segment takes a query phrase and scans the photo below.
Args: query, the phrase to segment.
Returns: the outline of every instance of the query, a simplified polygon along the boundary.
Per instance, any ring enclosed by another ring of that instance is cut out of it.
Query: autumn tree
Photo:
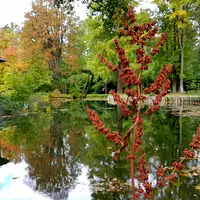
[[[63,6],[58,8],[54,6],[54,2],[46,0],[37,0],[32,3],[32,10],[25,15],[26,19],[22,35],[24,43],[24,47],[30,49],[27,53],[27,58],[38,52],[43,55],[53,73],[53,77],[55,78],[59,76],[61,71],[61,64],[63,56],[63,46],[68,42],[67,33],[71,30],[68,23],[71,19],[72,14],[67,14],[67,9]]]
[[[1,67],[0,90],[2,92],[12,89],[12,85],[10,79],[9,79],[12,74],[20,74],[24,73],[27,69],[27,66],[23,60],[22,56],[23,52],[22,48],[21,47],[20,36],[21,32],[20,28],[16,24],[12,23],[11,24],[1,28],[0,31],[1,44],[0,45],[0,56],[7,59],[8,62],[4,63],[2,63],[0,67]]]
[[[32,8],[30,12],[26,13],[25,17],[27,18],[25,22],[23,31],[22,36],[24,43],[24,47],[28,49],[27,53],[29,57],[38,52],[42,53],[44,57],[47,61],[51,70],[52,70],[55,77],[59,74],[60,68],[61,56],[63,41],[63,21],[65,17],[62,9],[59,10],[55,9],[50,1],[42,0],[38,0],[32,3]]]

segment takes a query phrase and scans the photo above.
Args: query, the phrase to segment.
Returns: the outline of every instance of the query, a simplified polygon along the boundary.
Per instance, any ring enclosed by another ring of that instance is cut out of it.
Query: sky
[[[28,12],[31,8],[31,4],[32,0],[0,0],[0,6],[1,4],[0,11],[0,27],[2,27],[13,22],[21,26],[22,26],[25,19],[24,16],[25,12]],[[86,18],[86,6],[84,6],[79,3],[79,4],[76,5],[75,10],[77,14],[81,19],[82,20]],[[143,3],[142,4],[141,8],[153,8],[155,7],[151,5],[153,4],[148,3],[152,0],[142,0]]]
[[[24,20],[24,16],[25,12],[26,12],[31,9],[31,4],[32,0],[0,0],[0,6],[1,4],[0,11],[0,27],[7,25],[5,24],[10,24],[10,22],[14,22],[19,25],[21,25]]]
[[[0,6],[1,4],[0,11],[0,27],[2,27],[13,22],[21,26],[25,20],[24,15],[27,12],[31,9],[31,4],[32,0],[0,0]],[[76,9],[75,10],[78,16],[79,16],[83,19],[86,18],[86,6],[80,5],[80,3],[76,5]]]

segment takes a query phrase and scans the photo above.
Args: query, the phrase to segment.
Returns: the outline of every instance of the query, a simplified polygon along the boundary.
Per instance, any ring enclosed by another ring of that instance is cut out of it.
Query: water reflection
[[[35,147],[33,151],[29,151],[26,155],[25,153],[26,161],[29,165],[29,175],[31,179],[36,181],[35,189],[43,192],[47,194],[54,199],[62,199],[67,198],[69,188],[73,187],[74,181],[79,174],[80,168],[78,164],[77,159],[73,154],[71,150],[70,145],[67,141],[67,137],[64,134],[62,121],[60,115],[57,113],[53,113],[52,120],[48,136],[45,141],[39,144]]]
[[[89,186],[90,183],[87,177],[88,169],[86,167],[82,166],[82,171],[81,169],[82,173],[79,176],[76,181],[76,187],[72,190],[70,192],[68,198],[68,200],[82,200],[84,199],[91,200],[91,194]]]
[[[25,181],[28,174],[27,173],[26,166],[27,168],[27,163],[23,161],[17,164],[11,163],[10,163],[1,167],[0,170],[0,199],[3,200],[37,200],[35,199],[42,200],[49,200],[49,198],[44,195],[39,193],[40,192],[36,192],[29,187],[28,186]]]
[[[38,194],[38,192],[48,196],[48,199],[62,200],[66,199],[71,200],[76,200],[80,199],[87,200],[102,200],[106,199],[110,200],[131,199],[129,188],[129,163],[125,160],[126,155],[122,155],[119,161],[114,162],[111,155],[116,147],[110,144],[101,134],[97,133],[88,120],[85,108],[86,102],[80,102],[55,102],[47,109],[31,115],[10,120],[3,123],[0,133],[1,156],[18,165],[25,162],[26,170],[26,177],[19,175],[20,180],[24,181],[26,185]],[[179,115],[173,115],[163,107],[160,112],[149,119],[145,116],[144,125],[144,147],[147,153],[147,158],[149,166],[153,171],[150,177],[152,181],[155,179],[155,166],[161,162],[166,166],[170,165],[175,159],[182,155],[182,149],[187,147],[192,138],[200,121],[198,117],[185,116]],[[179,181],[174,185],[156,192],[154,199],[199,199],[199,193],[194,188],[200,181],[198,173],[196,176],[188,177],[180,177]],[[89,106],[97,111],[108,127],[113,130],[120,129],[123,133],[130,125],[128,121],[120,121],[120,125],[117,124],[120,117],[120,111],[114,106],[110,106],[103,102],[92,102],[87,102]],[[193,166],[200,167],[200,162],[197,160],[187,162],[189,169]],[[11,178],[10,183],[17,181]],[[2,174],[2,167],[0,167],[0,174]],[[24,195],[24,199],[31,200]],[[0,186],[4,183],[1,181]],[[8,196],[11,191],[9,190]]]

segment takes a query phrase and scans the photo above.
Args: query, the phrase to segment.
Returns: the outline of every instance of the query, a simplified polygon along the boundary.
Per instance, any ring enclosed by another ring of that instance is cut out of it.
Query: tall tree
[[[117,92],[122,94],[123,90],[120,77],[117,74],[117,78],[115,75],[111,74],[107,67],[100,62],[99,61],[98,56],[99,52],[103,52],[103,56],[111,58],[111,61],[117,65],[118,65],[118,59],[115,54],[114,43],[113,45],[113,40],[117,38],[121,40],[119,41],[126,47],[127,51],[129,57],[135,59],[134,56],[133,51],[131,47],[127,41],[127,38],[120,36],[120,33],[117,31],[111,33],[106,30],[105,30],[101,16],[98,16],[94,17],[90,16],[89,18],[85,20],[85,34],[83,38],[85,40],[87,52],[87,62],[86,69],[91,71],[94,75],[96,80],[102,79],[102,83],[101,84],[106,86],[109,82],[114,81],[112,82],[117,83],[116,86]],[[137,15],[139,23],[144,23],[148,21],[149,21],[149,15],[146,11],[142,11]],[[115,15],[115,19],[114,23],[115,27],[120,26],[119,22],[120,14],[116,14],[118,15]],[[132,67],[134,67],[134,63],[131,63]]]
[[[128,8],[128,5],[133,1],[127,0],[120,0],[122,1],[116,0],[89,0],[88,3],[88,7],[93,15],[99,15],[102,20],[105,30],[112,33],[115,29],[115,21],[114,17],[116,13],[116,9],[118,9],[118,12],[127,12]]]
[[[67,14],[67,10],[63,5],[58,8],[54,6],[54,2],[47,0],[37,0],[32,3],[32,8],[30,12],[26,13],[26,19],[22,35],[24,42],[24,46],[29,49],[28,55],[31,56],[35,53],[41,52],[48,63],[50,68],[53,73],[53,77],[56,78],[60,76],[61,70],[61,63],[63,56],[64,47],[68,42],[67,34],[70,32],[71,28],[69,22],[71,22],[73,14]]]
[[[116,8],[120,8],[122,10],[126,12],[129,4],[133,2],[130,0],[88,0],[55,0],[54,2],[57,7],[59,7],[62,5],[64,5],[69,11],[72,10],[73,10],[75,2],[82,2],[82,3],[87,5],[87,7],[92,15],[99,15],[101,18],[103,22],[104,26],[105,29],[110,32],[113,32],[114,21],[113,17],[116,11]],[[133,3],[136,4],[138,3]]]
[[[163,0],[165,1],[157,0],[153,1],[158,5],[160,14],[159,15],[161,24],[162,22],[163,31],[167,31],[169,36],[169,40],[166,44],[166,53],[168,50],[168,59],[174,59],[172,62],[174,66],[173,75],[173,80],[172,91],[176,93],[177,85],[177,80],[180,80],[179,87],[180,92],[182,93],[184,92],[183,81],[186,76],[186,69],[188,63],[188,59],[191,61],[194,57],[191,58],[188,56],[191,51],[193,51],[193,55],[196,48],[195,45],[195,41],[194,26],[196,19],[193,17],[196,15],[196,11],[199,6],[199,1],[187,0]],[[171,51],[171,55],[169,55],[169,51]],[[189,48],[187,48],[190,47],[190,51]]]

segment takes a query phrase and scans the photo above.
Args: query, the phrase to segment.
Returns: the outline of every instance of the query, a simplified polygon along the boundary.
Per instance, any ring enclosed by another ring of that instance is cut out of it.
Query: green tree
[[[84,25],[86,29],[85,32],[83,39],[85,41],[86,45],[86,64],[84,68],[85,70],[89,70],[93,75],[94,73],[95,80],[97,83],[97,80],[101,79],[103,80],[103,84],[107,84],[112,78],[111,74],[108,69],[108,68],[104,66],[100,63],[97,55],[102,49],[109,54],[115,53],[113,49],[112,51],[112,42],[110,34],[106,33],[100,18],[98,17],[94,17],[96,18],[89,17],[89,18],[85,20]]]
[[[164,0],[166,1],[155,0],[154,2],[159,6],[159,12],[158,16],[162,25],[162,31],[168,32],[169,37],[168,41],[165,46],[165,51],[166,59],[170,60],[174,67],[172,81],[173,79],[172,87],[172,91],[175,92],[177,91],[177,81],[180,80],[179,86],[179,90],[181,93],[184,92],[183,82],[185,78],[189,78],[190,77],[188,72],[193,72],[192,68],[194,65],[196,59],[195,55],[197,50],[196,46],[195,41],[197,35],[197,31],[195,29],[195,25],[197,21],[196,15],[196,11],[199,7],[199,1],[185,0],[178,1],[176,0]]]
[[[99,60],[98,56],[99,52],[103,52],[103,55],[116,65],[118,65],[118,59],[115,53],[115,50],[113,42],[114,39],[120,39],[120,41],[124,46],[129,57],[132,61],[131,66],[134,67],[135,56],[127,39],[127,38],[121,36],[117,30],[114,32],[109,32],[105,29],[104,24],[100,16],[93,17],[91,16],[86,19],[84,23],[85,29],[85,34],[83,38],[85,42],[86,46],[86,64],[85,69],[90,70],[94,74],[96,83],[94,87],[97,87],[100,83],[102,87],[106,87],[107,84],[113,82],[119,94],[123,92],[121,81],[118,75],[113,75],[110,71],[107,66],[103,65]],[[144,23],[150,20],[149,15],[147,11],[142,11],[137,14],[138,19],[138,23]],[[119,20],[121,16],[121,13],[115,15],[115,28],[120,27]],[[146,74],[146,78],[150,76],[149,74]],[[98,81],[102,79],[102,82]]]
[[[103,22],[104,27],[109,33],[112,32],[113,32],[114,22],[114,21],[113,17],[115,13],[117,8],[122,10],[126,12],[128,8],[129,3],[133,3],[132,2],[131,0],[90,0],[55,0],[55,6],[59,7],[64,5],[69,11],[73,10],[75,1],[76,2],[81,2],[87,5],[87,7],[92,15],[99,15]]]
[[[39,55],[26,62],[29,67],[23,74],[24,75],[18,74],[11,74],[8,78],[12,85],[13,91],[11,94],[13,99],[16,100],[21,101],[19,100],[27,101],[31,95],[35,93],[43,90],[43,92],[48,92],[48,88],[46,91],[44,87],[50,87],[51,83],[51,71],[50,71],[48,66],[40,56]]]

